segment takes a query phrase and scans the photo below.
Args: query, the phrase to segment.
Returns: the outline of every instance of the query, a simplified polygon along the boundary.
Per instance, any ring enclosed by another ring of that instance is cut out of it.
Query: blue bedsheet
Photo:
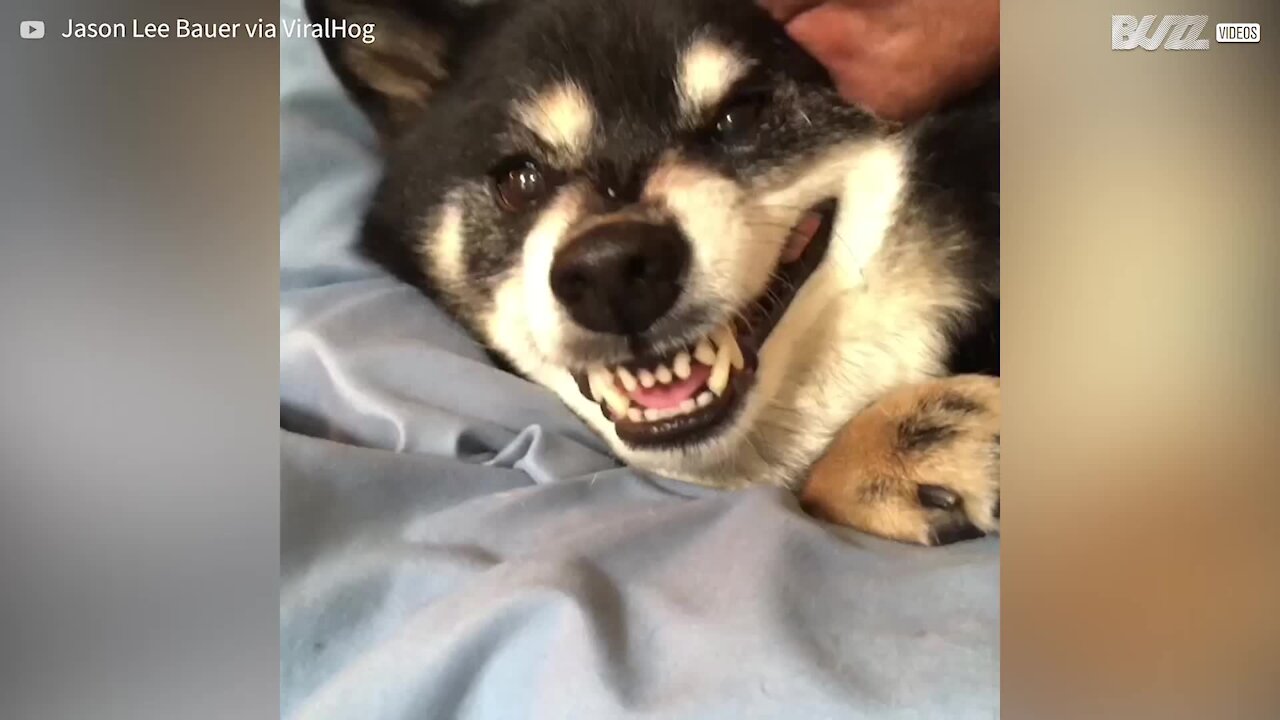
[[[792,497],[777,489],[717,492],[620,469],[614,457],[548,391],[493,368],[477,345],[421,297],[354,257],[350,248],[377,171],[370,132],[333,80],[312,40],[281,39],[281,395],[282,453],[281,705],[283,717],[367,720],[470,718],[992,718],[998,715],[999,543],[993,538],[934,550],[913,548],[827,527],[802,515]],[[301,16],[297,1],[280,6],[284,19]]]

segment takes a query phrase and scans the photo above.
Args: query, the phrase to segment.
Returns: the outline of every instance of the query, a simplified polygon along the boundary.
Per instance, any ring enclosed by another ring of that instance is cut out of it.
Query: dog
[[[895,540],[937,546],[999,530],[999,291],[998,82],[995,78],[938,113],[901,128],[841,100],[826,70],[751,0],[436,0],[307,0],[313,22],[374,23],[374,42],[321,38],[322,49],[338,78],[376,128],[386,165],[364,223],[360,246],[366,255],[446,308],[506,366],[552,390],[632,467],[722,489],[767,484],[791,488],[814,516]]]

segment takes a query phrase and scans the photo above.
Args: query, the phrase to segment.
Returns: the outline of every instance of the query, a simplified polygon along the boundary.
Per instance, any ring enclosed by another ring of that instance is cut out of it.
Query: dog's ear
[[[334,26],[354,27],[355,31],[326,33],[319,41],[325,56],[343,85],[371,120],[384,141],[396,136],[426,104],[432,95],[448,78],[450,56],[464,29],[478,12],[474,1],[458,0],[305,0],[306,10],[312,23],[328,23]]]

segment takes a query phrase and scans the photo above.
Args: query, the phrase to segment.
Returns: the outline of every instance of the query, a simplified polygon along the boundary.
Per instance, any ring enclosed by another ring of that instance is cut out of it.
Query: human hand
[[[999,65],[999,0],[757,0],[778,20],[784,23],[790,36],[828,68],[842,97],[888,120],[910,121],[980,84]]]

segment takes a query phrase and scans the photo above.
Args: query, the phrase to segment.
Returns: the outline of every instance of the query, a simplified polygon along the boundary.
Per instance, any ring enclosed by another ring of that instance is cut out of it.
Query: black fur
[[[448,78],[432,86],[428,110],[408,122],[390,123],[388,105],[344,60],[338,38],[320,41],[343,84],[380,129],[386,151],[386,171],[366,221],[360,248],[369,257],[447,306],[465,322],[472,322],[489,298],[481,291],[464,303],[439,292],[425,272],[418,249],[428,209],[440,206],[447,189],[467,184],[465,269],[474,288],[485,288],[512,266],[535,215],[502,213],[488,195],[490,174],[512,155],[529,155],[551,164],[555,160],[528,134],[512,128],[508,114],[512,100],[550,80],[570,78],[580,85],[602,116],[603,138],[584,167],[558,169],[592,181],[604,197],[625,203],[660,153],[674,147],[732,177],[746,177],[823,147],[833,136],[873,131],[878,125],[866,114],[839,102],[827,72],[788,37],[784,30],[750,0],[500,0],[477,8],[447,0],[306,0],[312,18],[341,17],[357,6],[364,17],[385,17],[378,25],[380,40],[412,23],[440,40]],[[999,84],[995,78],[946,110],[907,130],[914,138],[909,203],[940,235],[962,233],[967,239],[951,268],[973,292],[977,310],[953,322],[949,371],[999,375]],[[742,86],[768,96],[756,139],[736,149],[706,144],[700,129],[676,126],[672,90],[679,51],[697,31],[739,47],[761,62]],[[788,112],[803,111],[807,123],[786,122]]]
[[[912,170],[912,203],[918,206],[942,234],[956,228],[969,239],[955,269],[975,291],[978,307],[971,316],[956,324],[952,335],[953,347],[947,368],[954,374],[970,373],[999,376],[999,263],[1000,251],[999,196],[999,79],[995,76],[972,93],[921,123],[916,130]]]
[[[452,23],[437,34],[450,40],[446,63],[450,76],[430,97],[430,112],[387,138],[387,169],[363,233],[362,251],[401,278],[436,296],[414,249],[424,209],[439,205],[442,192],[461,181],[480,182],[507,157],[516,154],[540,155],[542,149],[530,138],[510,129],[508,110],[512,99],[553,79],[571,78],[586,91],[608,131],[588,167],[563,169],[589,177],[601,188],[618,185],[631,188],[662,152],[673,147],[726,172],[748,172],[822,148],[834,132],[864,132],[873,125],[869,116],[835,102],[831,80],[820,64],[803,52],[763,10],[744,0],[701,0],[689,3],[642,0],[517,0],[491,3],[469,13],[450,2],[365,2],[363,8],[388,7],[388,17]],[[679,49],[698,31],[743,48],[760,61],[756,73],[743,82],[768,88],[775,94],[762,122],[760,141],[734,153],[707,146],[697,129],[675,127],[672,91]],[[518,255],[512,245],[528,231],[531,216],[506,216],[490,207],[468,207],[467,218],[475,225],[467,247],[467,270],[479,285],[506,270]],[[377,121],[386,114],[385,106],[342,62],[338,40],[322,40],[325,52],[353,97]],[[337,14],[350,0],[307,0],[313,18]],[[801,129],[772,118],[796,106],[805,109],[811,123]],[[396,32],[394,27],[379,26],[380,33]]]

